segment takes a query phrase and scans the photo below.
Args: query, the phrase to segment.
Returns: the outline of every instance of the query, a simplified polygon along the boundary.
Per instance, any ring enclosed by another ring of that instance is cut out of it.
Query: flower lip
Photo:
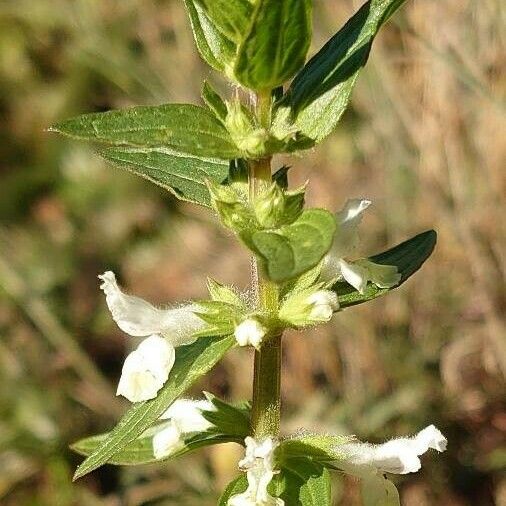
[[[132,402],[139,402],[155,398],[158,392],[163,386],[167,380],[175,360],[175,350],[166,339],[156,335],[152,335],[141,342],[137,349],[130,353],[125,360],[117,390],[117,395],[122,395]]]
[[[160,420],[168,420],[168,425],[159,432],[153,438],[153,453],[156,459],[160,459],[169,456],[184,447],[184,438],[191,433],[203,432],[214,426],[204,417],[202,411],[215,411],[215,407],[210,401],[204,400],[178,399],[161,415]]]
[[[374,445],[367,443],[350,443],[340,446],[339,450],[345,453],[344,464],[350,464],[358,469],[371,470],[396,474],[406,474],[418,471],[422,467],[419,457],[431,449],[441,452],[445,451],[447,446],[447,440],[443,435],[434,425],[430,425],[411,438],[398,438],[379,445]]]
[[[229,499],[228,506],[284,506],[284,500],[271,496],[267,490],[268,486],[276,472],[274,469],[274,452],[278,445],[278,442],[272,438],[267,438],[260,440],[256,440],[250,436],[245,439],[246,448],[244,457],[239,463],[239,468],[247,473],[248,489],[244,492],[233,496]]]

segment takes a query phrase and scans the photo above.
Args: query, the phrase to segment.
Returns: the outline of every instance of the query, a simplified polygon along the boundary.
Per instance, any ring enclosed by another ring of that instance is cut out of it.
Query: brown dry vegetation
[[[129,0],[2,0],[0,8],[0,500],[6,506],[45,505],[211,505],[234,472],[238,449],[220,446],[166,466],[128,469],[106,468],[74,485],[69,480],[77,459],[66,447],[72,440],[111,427],[124,407],[112,394],[129,341],[111,322],[95,277],[108,267],[118,271],[126,288],[159,303],[204,296],[205,274],[244,288],[248,259],[230,237],[220,232],[211,214],[177,202],[156,188],[103,164],[87,146],[50,137],[42,131],[54,121],[80,112],[167,101],[197,101],[202,77],[215,78],[198,59],[181,1]],[[500,0],[418,0],[409,3],[379,37],[355,93],[352,105],[335,134],[307,157],[278,161],[293,164],[293,183],[311,179],[309,201],[335,209],[348,197],[368,196],[376,204],[363,223],[363,253],[373,253],[428,228],[436,228],[440,239],[434,255],[416,276],[389,297],[341,313],[335,322],[314,332],[286,337],[283,385],[285,431],[301,427],[343,433],[378,441],[435,423],[449,436],[448,453],[424,457],[424,471],[397,480],[406,506],[506,504],[505,405],[506,346],[504,285],[505,217],[505,8]],[[199,386],[233,399],[250,397],[251,355],[245,350],[235,351]],[[343,23],[360,2],[316,0],[314,50]],[[358,505],[358,487],[354,480],[335,478],[335,505]]]

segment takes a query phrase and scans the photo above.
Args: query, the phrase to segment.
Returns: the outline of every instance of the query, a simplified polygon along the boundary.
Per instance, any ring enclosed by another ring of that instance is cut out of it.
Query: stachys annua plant
[[[307,427],[292,435],[280,430],[281,349],[284,329],[303,330],[327,322],[345,308],[382,296],[408,279],[431,254],[437,237],[434,231],[425,232],[373,257],[361,257],[357,231],[370,200],[349,199],[338,212],[305,207],[305,187],[290,188],[287,168],[271,165],[277,153],[299,153],[320,143],[333,131],[348,103],[355,82],[367,59],[376,33],[405,0],[370,0],[306,63],[311,38],[312,0],[184,0],[200,56],[234,86],[230,98],[224,99],[206,82],[202,90],[203,105],[165,104],[83,115],[54,125],[51,130],[99,145],[102,158],[165,188],[177,198],[208,207],[252,255],[251,283],[244,293],[209,279],[209,298],[163,310],[122,291],[112,271],[98,276],[114,321],[127,335],[144,338],[125,360],[117,392],[134,403],[112,432],[79,441],[74,448],[87,457],[75,474],[76,479],[106,464],[141,464],[172,459],[204,446],[233,441],[244,446],[244,456],[238,464],[238,476],[226,489],[218,504],[225,506],[282,505],[325,506],[331,504],[330,471],[349,473],[361,479],[363,503],[367,505],[399,505],[399,494],[387,475],[409,473],[420,469],[420,456],[430,448],[444,452],[447,440],[432,424],[413,436],[373,445],[340,435],[314,433]],[[180,397],[233,347],[250,346],[255,348],[252,402],[229,404],[206,392],[199,401]]]

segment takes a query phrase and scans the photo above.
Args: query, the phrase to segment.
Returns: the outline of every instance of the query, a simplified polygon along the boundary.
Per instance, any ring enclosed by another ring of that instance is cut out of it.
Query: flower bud
[[[229,132],[231,137],[239,149],[251,157],[258,157],[266,153],[265,144],[268,139],[268,134],[264,129],[259,128],[255,125],[253,116],[249,112],[239,101],[235,100],[227,104],[228,110],[227,116],[225,120],[225,124]]]
[[[262,341],[266,334],[266,330],[256,318],[248,318],[241,323],[235,328],[234,335],[239,345],[244,346],[250,345],[258,349]]]
[[[329,290],[316,290],[314,287],[293,293],[284,301],[280,309],[279,315],[280,319],[295,327],[303,327],[329,321],[332,317],[333,313],[339,309],[339,303],[336,293]]]

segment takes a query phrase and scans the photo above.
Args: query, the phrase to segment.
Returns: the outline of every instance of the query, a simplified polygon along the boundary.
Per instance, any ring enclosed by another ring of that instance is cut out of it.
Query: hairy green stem
[[[280,393],[281,367],[281,347],[282,335],[270,336],[259,350],[255,351],[252,411],[252,429],[253,435],[256,439],[270,436],[278,436],[280,428],[280,410],[281,406]],[[252,282],[260,310],[268,315],[276,313],[278,308],[278,289],[277,285],[263,276],[256,265],[256,259],[253,259]],[[257,160],[251,160],[249,177],[250,198],[252,202],[260,192],[269,187],[272,182],[271,167],[271,158],[267,157]],[[261,126],[267,129],[270,125],[271,97],[270,92],[257,94],[257,117]]]

